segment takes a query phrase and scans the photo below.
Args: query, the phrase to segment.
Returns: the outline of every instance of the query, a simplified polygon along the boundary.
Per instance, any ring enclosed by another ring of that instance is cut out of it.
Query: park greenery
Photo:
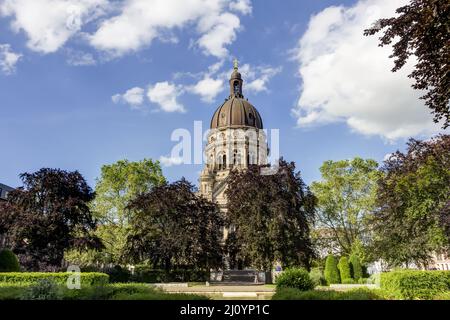
[[[22,173],[23,186],[10,193],[5,201],[0,202],[0,239],[3,247],[0,251],[0,299],[167,299],[167,294],[147,285],[134,284],[177,281],[192,282],[209,281],[209,271],[230,267],[270,271],[279,263],[285,271],[276,278],[276,299],[446,299],[450,290],[449,272],[402,270],[382,273],[380,290],[360,289],[348,292],[322,291],[328,286],[374,284],[378,279],[366,273],[368,264],[381,259],[387,269],[416,266],[426,268],[432,253],[448,251],[450,243],[450,135],[440,135],[425,141],[410,140],[405,151],[392,153],[380,167],[374,160],[358,158],[340,161],[326,161],[321,168],[322,179],[307,186],[293,164],[281,159],[277,170],[270,175],[261,174],[261,165],[230,172],[227,215],[223,216],[217,204],[199,195],[194,185],[184,179],[170,183],[164,178],[159,163],[149,160],[134,162],[124,160],[103,167],[94,192],[79,172],[45,168],[33,173]],[[81,265],[84,292],[72,293],[62,288],[69,274],[64,272],[69,264]],[[227,240],[223,241],[223,226],[228,230]]]

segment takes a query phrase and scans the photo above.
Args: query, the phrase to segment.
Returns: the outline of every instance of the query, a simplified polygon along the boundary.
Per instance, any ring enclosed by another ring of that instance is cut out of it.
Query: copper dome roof
[[[243,82],[241,75],[238,71],[237,61],[235,59],[234,66],[234,70],[229,81],[230,85],[230,97],[217,109],[212,118],[210,128],[213,129],[231,127],[254,127],[259,129],[263,129],[263,124],[261,116],[255,107],[245,99],[242,93],[242,86]]]
[[[259,113],[256,108],[245,99],[233,96],[228,99],[217,109],[212,118],[211,123],[211,129],[221,128],[228,127],[255,127],[259,129],[263,129],[263,124],[262,119]]]

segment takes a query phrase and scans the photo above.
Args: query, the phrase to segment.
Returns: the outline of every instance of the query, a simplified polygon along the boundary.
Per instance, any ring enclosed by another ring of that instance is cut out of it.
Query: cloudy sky
[[[351,158],[357,156],[383,161],[384,155],[403,148],[408,137],[428,138],[438,131],[406,75],[410,72],[414,60],[400,72],[393,74],[389,48],[378,48],[376,38],[363,37],[363,30],[379,17],[390,17],[405,0],[263,0],[0,0],[0,182],[14,186],[20,185],[19,173],[46,167],[79,170],[93,187],[102,165],[126,158],[132,160],[148,158],[161,160],[167,177],[172,181],[183,176],[196,183],[202,165],[184,165],[170,155],[175,142],[171,141],[171,134],[177,127],[193,131],[194,121],[202,121],[206,130],[213,113],[228,95],[227,79],[232,69],[232,60],[237,57],[244,79],[244,94],[260,111],[266,128],[280,129],[280,152],[286,159],[294,161],[308,183],[320,178],[318,169],[324,160]]]

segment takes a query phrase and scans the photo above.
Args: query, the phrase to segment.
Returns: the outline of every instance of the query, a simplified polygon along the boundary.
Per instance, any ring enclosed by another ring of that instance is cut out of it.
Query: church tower
[[[229,80],[230,92],[229,96],[222,105],[217,108],[212,118],[205,151],[206,163],[199,180],[200,194],[213,201],[218,203],[221,211],[226,215],[227,207],[227,202],[225,191],[227,188],[227,178],[232,169],[245,170],[250,165],[256,164],[259,165],[267,164],[268,149],[266,137],[264,132],[262,119],[258,111],[248,100],[244,98],[243,89],[243,80],[241,75],[238,70],[237,59],[234,62],[234,69]]]

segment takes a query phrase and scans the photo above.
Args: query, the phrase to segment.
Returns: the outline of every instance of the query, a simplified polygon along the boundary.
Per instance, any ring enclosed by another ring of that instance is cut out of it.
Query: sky
[[[426,139],[439,132],[423,102],[407,77],[414,65],[413,60],[397,73],[392,73],[391,47],[379,48],[376,37],[363,37],[363,31],[379,18],[392,16],[406,0],[263,0],[0,0],[0,182],[14,187],[22,185],[18,174],[38,170],[43,167],[79,170],[93,188],[103,165],[123,159],[134,161],[149,158],[161,161],[165,176],[171,181],[185,177],[196,184],[202,165],[181,164],[171,151],[178,142],[170,139],[175,129],[183,128],[193,132],[195,121],[203,121],[203,130],[207,130],[213,113],[229,94],[228,78],[233,68],[233,59],[237,59],[244,79],[243,94],[260,111],[266,129],[280,129],[280,153],[286,160],[294,161],[308,184],[321,178],[319,169],[323,161],[349,159],[357,156],[382,162],[385,156],[397,150],[404,150],[409,137]]]

